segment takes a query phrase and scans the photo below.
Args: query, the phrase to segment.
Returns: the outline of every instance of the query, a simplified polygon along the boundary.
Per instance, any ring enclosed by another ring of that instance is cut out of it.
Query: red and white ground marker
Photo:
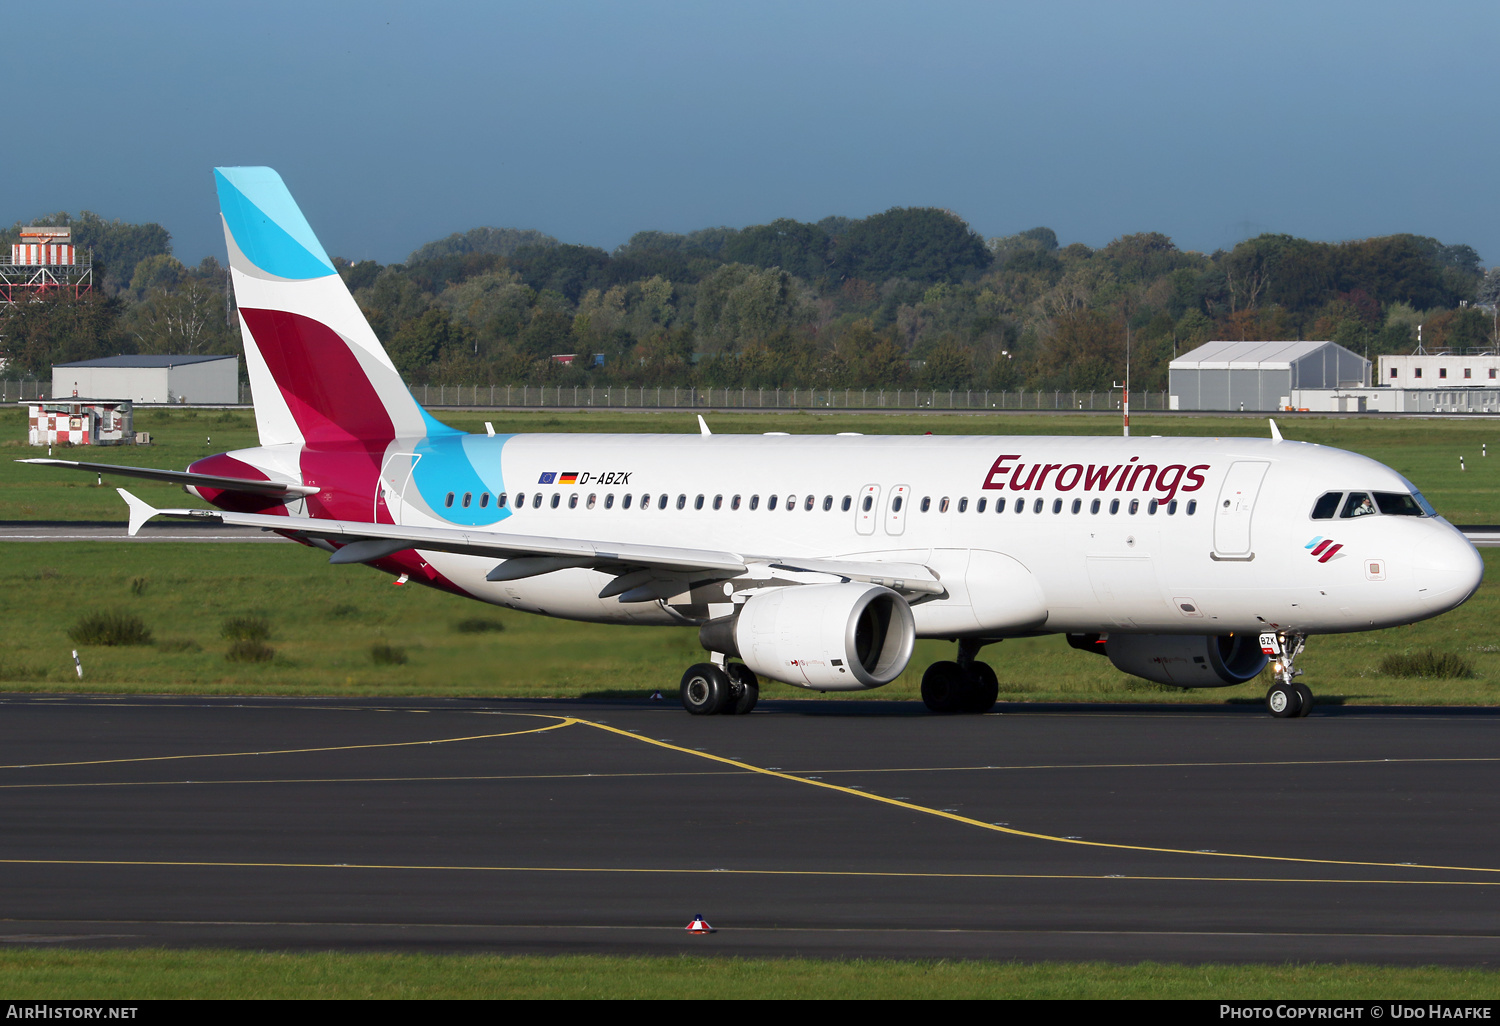
[[[686,931],[691,934],[698,935],[704,935],[716,932],[699,913],[686,927]]]

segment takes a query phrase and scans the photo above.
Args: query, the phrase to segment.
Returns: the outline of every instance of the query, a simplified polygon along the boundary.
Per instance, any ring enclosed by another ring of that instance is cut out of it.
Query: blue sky
[[[1500,224],[1485,185],[1500,164],[1500,131],[1488,123],[1500,38],[1500,6],[1492,3],[889,3],[885,2],[715,3],[256,2],[252,4],[154,3],[9,4],[0,9],[12,114],[0,205],[0,224],[62,209],[166,225],[182,260],[224,255],[210,168],[217,164],[269,164],[280,171],[331,254],[391,262],[431,239],[479,225],[539,228],[564,240],[614,248],[635,232],[866,215],[895,206],[946,206],[987,237],[1047,224],[1067,241],[1099,246],[1126,232],[1161,230],[1184,248],[1210,251],[1266,230],[1331,241],[1406,231],[1473,245],[1487,261],[1500,262]]]

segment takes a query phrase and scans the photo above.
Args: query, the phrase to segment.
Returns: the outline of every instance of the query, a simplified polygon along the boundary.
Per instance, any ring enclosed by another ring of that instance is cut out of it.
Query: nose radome
[[[1484,563],[1478,551],[1460,532],[1448,525],[1432,524],[1433,529],[1411,547],[1408,558],[1413,569],[1420,602],[1437,612],[1453,608],[1465,601],[1478,587],[1483,577]]]

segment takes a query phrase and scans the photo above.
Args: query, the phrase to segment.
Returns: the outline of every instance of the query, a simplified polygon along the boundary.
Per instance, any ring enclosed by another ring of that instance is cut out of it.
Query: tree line
[[[1080,243],[1063,246],[1049,227],[984,240],[953,212],[931,208],[897,208],[867,217],[705,229],[685,234],[644,230],[613,251],[563,242],[534,230],[482,227],[425,244],[400,263],[333,261],[401,372],[410,383],[776,387],[1103,390],[1123,375],[1128,348],[1136,387],[1165,389],[1169,360],[1211,339],[1330,339],[1368,357],[1414,348],[1418,323],[1427,346],[1493,346],[1500,268],[1486,272],[1472,247],[1407,234],[1328,244],[1268,233],[1211,254],[1181,250],[1160,232],[1125,235],[1096,250]],[[77,246],[93,249],[97,289],[83,298],[59,295],[0,309],[0,351],[15,371],[45,376],[53,363],[123,353],[231,353],[241,348],[226,271],[212,256],[189,269],[171,255],[170,235],[159,224],[130,225],[86,212],[53,214],[27,223],[72,225]],[[16,240],[19,222],[0,242]]]

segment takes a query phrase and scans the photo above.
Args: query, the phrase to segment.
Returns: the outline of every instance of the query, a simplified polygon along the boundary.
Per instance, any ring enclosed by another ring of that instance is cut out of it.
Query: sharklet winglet
[[[704,436],[710,436],[712,433],[701,413],[697,418],[700,429],[700,434]]]
[[[132,537],[136,536],[141,527],[160,512],[124,488],[116,488],[118,494],[126,501],[129,511],[128,535]]]
[[[1273,444],[1282,442],[1284,440],[1274,419],[1268,417]]]

